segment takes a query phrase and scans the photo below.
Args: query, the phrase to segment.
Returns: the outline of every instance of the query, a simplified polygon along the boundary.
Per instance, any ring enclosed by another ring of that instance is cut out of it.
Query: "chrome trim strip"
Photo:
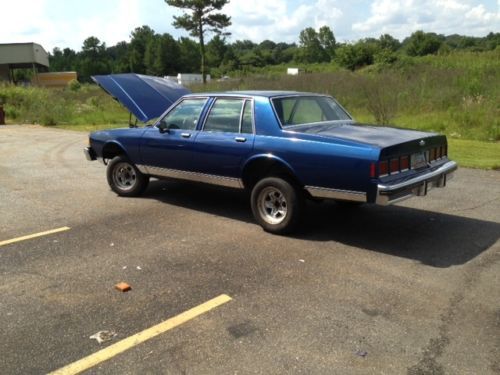
[[[333,189],[321,187],[305,186],[306,191],[307,191],[314,197],[318,198],[333,199],[354,201],[361,202],[366,202],[367,200],[365,192],[353,191],[347,190]]]
[[[137,165],[137,167],[142,173],[159,177],[165,177],[199,182],[221,186],[240,189],[244,188],[242,180],[237,178],[206,174],[195,172],[186,171],[142,165]]]
[[[147,166],[136,164],[136,166],[139,170],[140,172],[144,174],[148,174],[149,173],[147,168],[145,167]]]

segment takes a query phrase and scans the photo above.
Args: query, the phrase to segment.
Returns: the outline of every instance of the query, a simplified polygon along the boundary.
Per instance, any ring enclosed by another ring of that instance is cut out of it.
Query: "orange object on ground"
[[[118,290],[122,292],[126,292],[130,290],[131,290],[131,286],[128,284],[124,282],[121,282],[117,284],[116,283],[115,288]]]

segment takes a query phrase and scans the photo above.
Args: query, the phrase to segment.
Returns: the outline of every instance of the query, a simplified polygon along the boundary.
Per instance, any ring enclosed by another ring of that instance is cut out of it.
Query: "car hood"
[[[315,134],[326,137],[337,138],[368,144],[382,148],[401,143],[412,141],[418,139],[435,136],[436,134],[432,133],[396,128],[364,124],[360,124],[351,122],[341,123],[336,122],[334,123],[308,124],[295,127],[289,130],[299,133]]]
[[[190,93],[188,89],[169,80],[158,77],[143,75],[131,73],[125,74],[97,75],[91,77],[95,82],[109,94],[127,108],[140,121],[145,122],[158,117],[171,105],[183,95]]]

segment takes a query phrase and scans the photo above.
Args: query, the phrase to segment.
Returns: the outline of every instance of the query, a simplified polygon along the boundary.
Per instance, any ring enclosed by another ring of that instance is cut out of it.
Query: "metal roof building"
[[[42,46],[36,43],[9,43],[7,44],[0,44],[0,80],[13,81],[13,69],[32,69],[36,72],[41,71],[48,71],[49,63],[49,56]]]

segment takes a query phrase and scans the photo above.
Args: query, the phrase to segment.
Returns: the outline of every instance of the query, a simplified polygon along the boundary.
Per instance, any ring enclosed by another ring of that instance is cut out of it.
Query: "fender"
[[[107,165],[107,163],[106,159],[111,159],[115,156],[119,154],[124,154],[127,158],[131,158],[122,143],[116,140],[112,140],[114,141],[108,141],[104,143],[100,151],[101,157],[104,164]]]
[[[259,171],[255,171],[251,176],[246,176],[247,173],[252,166],[262,163],[266,164],[273,167],[277,166],[284,169],[289,174],[293,177],[300,186],[304,185],[298,176],[294,168],[286,161],[280,157],[275,155],[271,153],[261,153],[259,154],[254,154],[244,162],[241,171],[242,179],[246,187],[253,180],[258,178]]]

